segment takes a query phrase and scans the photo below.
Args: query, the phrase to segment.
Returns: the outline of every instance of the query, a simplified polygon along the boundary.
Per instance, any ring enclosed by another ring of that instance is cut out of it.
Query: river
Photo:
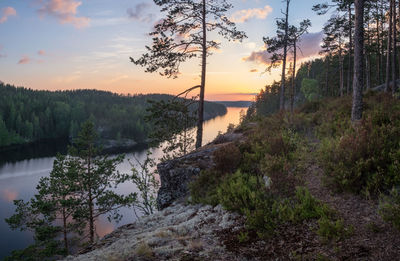
[[[0,250],[0,260],[9,255],[12,250],[24,248],[33,242],[32,233],[25,231],[12,231],[8,226],[4,219],[11,216],[14,212],[15,208],[12,201],[18,199],[28,200],[36,193],[36,185],[41,177],[48,176],[52,168],[54,156],[57,152],[65,153],[66,149],[66,143],[61,141],[58,143],[43,144],[34,148],[27,148],[0,154]],[[240,108],[228,107],[227,114],[214,118],[204,123],[203,144],[207,144],[215,138],[219,132],[225,132],[230,123],[238,124],[239,120],[240,111],[247,108]],[[109,233],[119,226],[134,222],[136,218],[132,209],[125,208],[121,210],[123,218],[118,224],[108,222],[105,216],[101,218],[96,222],[96,230],[99,237]],[[142,161],[146,156],[146,151],[142,148],[138,148],[138,150],[127,154],[125,160],[118,167],[119,172],[130,173],[132,167],[127,159],[132,161],[134,156]],[[127,182],[119,186],[117,191],[124,194],[135,191],[135,186],[131,183]],[[160,157],[162,153],[158,150],[154,150],[152,154],[156,157]]]

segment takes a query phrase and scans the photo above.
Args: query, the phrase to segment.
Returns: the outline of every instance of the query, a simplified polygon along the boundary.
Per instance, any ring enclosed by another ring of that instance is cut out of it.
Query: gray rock
[[[219,147],[214,145],[213,147],[203,148],[194,152],[179,158],[161,163],[157,165],[158,172],[160,176],[161,186],[158,192],[157,205],[159,210],[163,209],[171,205],[174,201],[187,195],[188,193],[188,185],[193,179],[195,177],[200,174],[201,170],[213,167],[212,155],[214,151]]]

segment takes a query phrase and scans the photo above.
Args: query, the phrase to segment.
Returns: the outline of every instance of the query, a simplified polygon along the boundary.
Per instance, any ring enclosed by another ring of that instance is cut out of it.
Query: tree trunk
[[[291,97],[291,113],[293,113],[294,101],[294,91],[296,83],[296,67],[297,49],[297,39],[294,39],[293,48],[294,48],[293,53],[293,65],[292,80]]]
[[[331,54],[330,53],[326,56],[326,60],[325,77],[325,92],[326,96],[329,96],[329,78],[330,62],[330,58]],[[323,94],[323,91],[322,92]]]
[[[282,73],[281,78],[280,97],[280,109],[281,111],[285,109],[285,93],[286,65],[287,55],[288,35],[288,26],[289,8],[290,0],[286,0],[286,4],[285,23],[285,28],[284,47],[283,54]]]
[[[382,59],[382,54],[380,51],[381,49],[380,44],[381,46],[380,31],[380,22],[381,24],[379,13],[379,4],[377,0],[376,5],[376,26],[377,44],[377,85],[380,85],[382,81],[381,69]]]
[[[355,38],[354,61],[354,68],[353,91],[352,116],[351,114],[352,123],[356,123],[360,121],[362,117],[363,109],[363,96],[364,60],[364,25],[364,0],[355,0]]]
[[[89,146],[89,153],[87,161],[88,163],[88,167],[87,171],[88,177],[88,196],[89,216],[89,229],[90,239],[90,243],[93,243],[94,241],[94,235],[95,231],[94,224],[94,207],[92,193],[91,169],[92,149],[90,144]]]
[[[366,60],[366,88],[368,91],[371,87],[371,56],[370,51],[365,48],[364,48]],[[368,43],[369,49],[371,45],[370,28],[370,24],[371,23],[367,22],[368,36],[367,34],[368,39]],[[369,13],[370,12],[370,8],[366,11]]]
[[[67,221],[66,214],[64,206],[62,209],[63,221],[63,232],[64,242],[64,246],[67,256],[69,253],[69,249],[67,235]]]
[[[390,67],[392,40],[392,23],[393,9],[393,5],[391,0],[390,2],[389,21],[389,27],[387,48],[386,67],[385,87],[385,90],[383,91],[387,92],[389,91],[390,83]]]
[[[397,19],[396,2],[395,0],[391,0],[393,5],[392,12],[392,19],[393,43],[392,62],[392,83],[393,81],[392,90],[392,94],[394,95],[397,90],[397,86],[396,82],[397,78],[397,45],[396,47],[397,41],[397,24],[396,26]]]
[[[339,68],[340,84],[340,96],[343,96],[344,94],[344,76],[343,63],[342,50],[341,46],[341,42],[340,40],[339,47]]]
[[[350,91],[351,80],[352,70],[351,72],[352,64],[352,53],[353,49],[352,30],[352,18],[351,3],[349,3],[348,8],[349,29],[349,47],[348,64],[348,68],[347,87],[347,92],[349,95]]]
[[[204,100],[205,92],[206,70],[207,47],[207,43],[206,12],[206,0],[203,0],[202,21],[202,30],[203,28],[202,37],[203,37],[202,42],[202,58],[201,67],[202,65],[201,74],[201,82],[199,102],[198,113],[197,131],[196,144],[196,148],[198,148],[202,146],[203,127],[204,113]]]

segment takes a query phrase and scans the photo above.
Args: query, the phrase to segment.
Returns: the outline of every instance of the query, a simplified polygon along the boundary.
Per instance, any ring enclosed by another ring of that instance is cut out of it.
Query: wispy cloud
[[[250,72],[253,73],[258,72],[258,69],[251,69]]]
[[[256,8],[240,10],[232,14],[231,18],[230,18],[233,22],[238,23],[243,23],[253,18],[261,19],[265,19],[272,11],[273,10],[271,6],[267,5],[263,8]]]
[[[17,14],[16,10],[12,7],[6,7],[1,9],[0,24],[1,24],[7,21],[10,16],[16,16]]]
[[[323,36],[323,32],[312,33],[306,34],[301,37],[301,40],[298,46],[300,50],[298,53],[298,60],[307,59],[313,57],[318,56],[321,49],[321,44]],[[243,58],[243,61],[260,63],[261,64],[267,64],[267,65],[271,63],[271,55],[267,52],[265,47],[258,51],[253,52],[248,56]],[[289,54],[289,59],[293,58]]]
[[[154,14],[152,14],[145,11],[148,9],[149,9],[150,5],[149,3],[139,3],[133,8],[131,8],[127,9],[127,13],[129,17],[130,18],[136,21],[151,23],[154,19]]]
[[[80,16],[82,17],[77,17],[77,8],[83,3],[73,0],[40,0],[41,7],[38,11],[41,16],[49,15],[54,17],[58,19],[61,24],[71,24],[77,28],[83,28],[89,26],[90,20],[88,17]]]
[[[30,64],[28,63],[32,62],[32,60],[29,56],[25,55],[18,61],[18,64],[22,64],[20,65],[26,64]]]
[[[38,53],[39,56],[45,56],[46,54],[47,53],[43,50],[39,50]]]

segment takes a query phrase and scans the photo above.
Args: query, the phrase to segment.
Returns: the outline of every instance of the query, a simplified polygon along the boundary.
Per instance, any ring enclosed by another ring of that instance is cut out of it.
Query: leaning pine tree
[[[217,41],[208,39],[208,32],[215,31],[220,35],[229,40],[238,40],[240,41],[246,37],[245,33],[237,30],[234,23],[227,18],[226,12],[233,7],[225,0],[154,0],[155,4],[161,7],[161,12],[166,13],[166,17],[162,21],[155,25],[155,30],[149,34],[153,37],[152,46],[147,46],[148,53],[144,54],[141,58],[137,59],[130,58],[134,64],[142,66],[146,68],[145,72],[153,72],[160,71],[160,75],[176,78],[179,73],[181,63],[193,58],[201,58],[201,80],[200,85],[190,88],[189,90],[200,88],[197,125],[196,148],[200,147],[202,142],[204,104],[207,56],[210,55],[211,51],[219,48],[220,44]]]

